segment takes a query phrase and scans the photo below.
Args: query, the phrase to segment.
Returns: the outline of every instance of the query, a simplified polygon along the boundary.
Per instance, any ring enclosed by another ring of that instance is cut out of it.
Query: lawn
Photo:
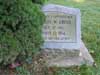
[[[63,5],[65,6],[79,8],[81,11],[81,16],[82,22],[81,20],[82,25],[81,23],[82,29],[82,38],[85,44],[89,50],[89,51],[93,57],[95,61],[96,65],[92,67],[87,67],[89,66],[84,65],[80,67],[77,67],[73,69],[58,69],[54,72],[56,72],[55,75],[100,75],[100,0],[49,0],[47,3],[47,4],[50,3]]]

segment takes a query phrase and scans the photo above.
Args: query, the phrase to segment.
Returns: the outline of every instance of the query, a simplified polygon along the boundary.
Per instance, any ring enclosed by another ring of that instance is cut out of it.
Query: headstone
[[[59,5],[49,4],[50,5],[46,5],[43,7],[43,11],[46,17],[46,20],[43,26],[43,35],[44,41],[43,50],[45,54],[43,55],[47,55],[45,57],[46,60],[47,58],[47,63],[51,66],[53,65],[54,66],[56,65],[57,67],[57,64],[62,66],[64,65],[65,67],[65,63],[66,63],[66,66],[77,65],[78,63],[82,64],[81,63],[85,62],[83,56],[82,58],[82,54],[84,54],[84,52],[82,52],[83,48],[82,48],[83,46],[86,47],[82,44],[81,37],[81,17],[80,10],[76,8],[72,8]],[[91,59],[91,57],[88,52],[86,53],[87,49],[85,48],[84,49],[86,50],[84,50],[88,57],[90,57]],[[92,58],[91,60],[91,62],[93,62]],[[66,62],[68,62],[67,64]]]
[[[45,13],[46,17],[46,21],[43,28],[43,36],[45,40],[44,48],[48,48],[63,49],[61,48],[66,49],[79,49],[80,47],[81,36],[80,23],[80,10],[75,8],[71,8],[57,5],[46,5],[48,6],[44,6],[43,10]]]

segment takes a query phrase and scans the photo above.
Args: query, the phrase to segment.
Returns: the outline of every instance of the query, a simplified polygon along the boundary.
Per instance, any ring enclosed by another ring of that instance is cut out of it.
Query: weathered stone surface
[[[57,60],[62,58],[63,57],[75,57],[79,56],[80,52],[79,50],[74,50],[60,49],[45,49],[43,50],[43,54],[44,54],[46,59],[50,59],[48,61],[50,60],[50,62],[53,57],[53,60]]]
[[[73,8],[59,5],[53,4],[47,4],[49,5],[45,5],[43,8],[43,11],[46,17],[46,20],[43,26],[43,33],[44,43],[43,48],[58,49],[67,49],[71,50],[69,49],[75,50],[73,49],[78,49],[80,48],[81,36],[81,14],[79,9],[77,8]]]
[[[66,67],[77,65],[88,64],[88,65],[92,65],[94,61],[89,53],[87,49],[81,40],[81,15],[80,10],[76,8],[72,8],[64,6],[52,4],[48,4],[43,7],[43,11],[46,17],[46,21],[43,26],[43,32],[44,44],[42,48],[43,48],[43,52],[45,60],[46,60],[47,66],[51,66]]]
[[[81,48],[79,49],[80,50],[80,55],[77,56],[77,55],[73,55],[75,52],[74,53],[68,53],[67,54],[63,52],[59,52],[57,56],[55,53],[52,54],[52,52],[51,53],[47,53],[47,52],[46,53],[44,52],[45,57],[44,57],[46,61],[47,66],[57,66],[57,67],[71,67],[71,66],[79,66],[83,64],[87,64],[87,65],[93,65],[94,61],[93,58],[91,56],[88,51],[84,44],[83,44],[83,42],[81,43]],[[52,50],[52,51],[55,51],[55,50]],[[46,54],[48,54],[46,55]],[[51,50],[50,51],[51,51]],[[56,51],[57,51],[57,50]],[[54,56],[55,56],[55,57]]]

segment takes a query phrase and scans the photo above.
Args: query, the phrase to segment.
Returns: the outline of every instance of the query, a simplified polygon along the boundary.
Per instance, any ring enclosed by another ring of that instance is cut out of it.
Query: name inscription
[[[46,42],[72,42],[70,43],[75,42],[76,42],[76,16],[75,15],[67,14],[59,12],[46,12],[46,21],[43,27],[43,36]]]

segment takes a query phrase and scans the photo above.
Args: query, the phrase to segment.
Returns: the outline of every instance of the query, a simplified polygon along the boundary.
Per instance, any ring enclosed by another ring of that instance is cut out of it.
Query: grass
[[[54,75],[100,75],[100,0],[50,0],[46,3],[49,3],[58,4],[66,6],[71,7],[79,8],[81,11],[82,17],[81,15],[82,19],[82,38],[85,44],[89,50],[93,57],[97,65],[98,66],[92,67],[91,67],[84,65],[80,67],[78,67],[71,69],[67,69],[61,68],[63,69],[56,70]]]

